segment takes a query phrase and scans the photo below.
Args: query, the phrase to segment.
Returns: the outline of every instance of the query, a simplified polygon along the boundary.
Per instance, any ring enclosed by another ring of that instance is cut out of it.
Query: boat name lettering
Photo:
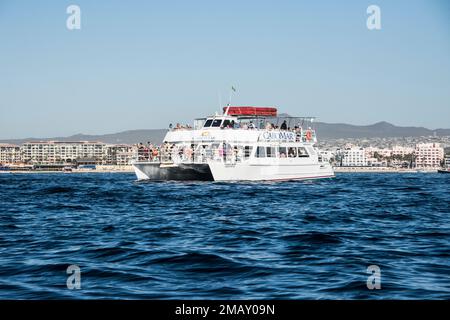
[[[261,134],[261,137],[265,140],[282,140],[295,141],[295,134],[291,132],[270,132],[266,131]]]

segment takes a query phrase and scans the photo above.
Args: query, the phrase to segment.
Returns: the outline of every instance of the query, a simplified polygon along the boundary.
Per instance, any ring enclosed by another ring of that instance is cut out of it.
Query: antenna
[[[236,90],[234,86],[232,84],[231,89],[229,95],[229,103],[228,103],[226,111],[225,110],[224,115],[228,115],[229,108],[231,105],[232,93],[235,92],[236,92]]]

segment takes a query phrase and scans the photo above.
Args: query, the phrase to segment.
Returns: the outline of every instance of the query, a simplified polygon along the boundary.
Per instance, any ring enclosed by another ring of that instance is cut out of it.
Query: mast
[[[229,108],[231,105],[232,93],[235,92],[236,92],[236,90],[234,86],[231,86],[231,89],[229,95],[229,104],[228,102],[227,107],[224,113],[224,115],[228,115]]]

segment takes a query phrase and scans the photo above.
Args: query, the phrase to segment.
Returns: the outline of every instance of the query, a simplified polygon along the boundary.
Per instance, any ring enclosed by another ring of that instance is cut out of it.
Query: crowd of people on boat
[[[189,130],[194,129],[189,124],[183,125],[179,123],[177,123],[174,127],[172,123],[170,123],[169,126],[169,130]]]
[[[178,145],[171,143],[165,142],[161,145],[156,145],[149,142],[147,144],[139,143],[138,146],[138,160],[141,161],[170,162],[191,162],[195,160],[197,162],[204,162],[208,159],[215,159],[217,160],[222,158],[226,160],[232,159],[236,161],[242,159],[244,155],[244,151],[236,146],[232,147],[228,144],[224,143],[218,144],[217,148],[211,149],[205,146],[200,147],[195,151],[195,144],[187,145]]]
[[[176,144],[165,142],[161,145],[156,145],[149,143],[145,144],[141,143],[138,146],[138,160],[141,161],[166,162],[188,162],[204,162],[208,159],[230,161],[235,161],[237,162],[249,157],[251,149],[245,149],[242,147],[232,146],[226,143],[221,143],[210,146],[203,145],[198,148],[193,144],[190,145]],[[280,147],[279,152],[279,157],[284,158],[288,157],[290,158],[303,156],[303,148],[291,147]]]
[[[211,152],[204,147],[194,152],[195,147],[193,144],[189,146],[179,146],[166,142],[161,145],[153,144],[149,142],[146,145],[142,143],[138,144],[138,160],[155,161],[172,161],[176,159],[184,161],[194,159],[194,155],[196,157],[196,161],[203,159],[206,157],[213,157],[242,158],[242,149],[234,148],[219,147],[214,150],[215,154],[207,154]],[[303,131],[300,124],[293,127],[294,128],[289,127],[286,120],[283,121],[280,126],[274,124],[270,122],[259,123],[259,126],[255,125],[253,121],[237,123],[233,120],[227,122],[225,127],[221,127],[222,129],[239,128],[251,130],[263,127],[266,130],[274,130],[287,131],[295,133],[296,141],[310,141],[312,138],[312,131],[309,126],[307,130]],[[171,130],[189,130],[193,128],[188,125],[182,125],[178,122],[174,127],[171,123],[168,128]],[[289,153],[282,155],[280,152],[281,157],[289,157],[293,155]]]
[[[285,119],[281,124],[282,125],[277,125],[271,122],[259,123],[257,126],[253,121],[245,122],[236,122],[233,120],[226,120],[221,124],[220,129],[242,129],[246,130],[259,129],[272,130],[291,131],[296,133],[300,133],[302,131],[302,127],[300,123],[291,128]],[[169,125],[169,130],[191,130],[194,128],[188,124],[184,125],[178,123],[174,126],[171,122]],[[310,126],[307,130],[311,130]]]
[[[161,145],[153,144],[149,142],[147,144],[139,143],[138,146],[138,160],[157,161],[172,161],[176,158],[186,160],[193,158],[194,150],[194,145],[188,146],[181,148],[172,143],[165,142]]]

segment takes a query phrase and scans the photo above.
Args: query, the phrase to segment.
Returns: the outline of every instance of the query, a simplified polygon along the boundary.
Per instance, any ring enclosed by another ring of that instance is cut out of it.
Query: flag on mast
[[[231,86],[231,89],[229,97],[229,102],[226,109],[224,113],[226,115],[228,115],[228,111],[230,106],[231,106],[231,100],[233,91],[234,92],[236,92],[236,88],[233,86]]]

